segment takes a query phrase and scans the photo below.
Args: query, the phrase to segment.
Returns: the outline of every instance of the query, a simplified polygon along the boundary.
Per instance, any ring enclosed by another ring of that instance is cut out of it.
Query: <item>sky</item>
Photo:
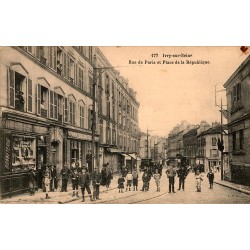
[[[142,131],[150,130],[150,134],[154,135],[167,136],[172,128],[183,120],[186,120],[192,124],[199,124],[203,119],[210,124],[215,121],[220,121],[220,116],[219,107],[215,107],[215,84],[218,91],[224,89],[223,85],[249,54],[241,52],[240,47],[144,47],[135,46],[131,47],[121,47],[123,46],[111,47],[107,46],[105,47],[99,47],[112,65],[119,71],[121,75],[129,80],[129,86],[133,88],[137,93],[137,98],[140,104],[139,113],[139,126]],[[223,98],[223,105],[226,104],[225,91],[217,92],[217,102],[220,103],[220,99]],[[207,62],[207,64],[188,64],[186,60]],[[173,57],[174,54],[179,57]],[[175,64],[168,64],[172,62]]]

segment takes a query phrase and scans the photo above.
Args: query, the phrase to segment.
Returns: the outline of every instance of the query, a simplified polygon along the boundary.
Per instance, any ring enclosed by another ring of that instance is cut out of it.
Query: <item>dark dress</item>
[[[101,184],[102,186],[106,186],[107,179],[105,178],[107,177],[106,173],[106,169],[104,167],[101,171]]]
[[[124,184],[125,180],[124,177],[119,177],[118,180],[118,187],[119,189],[123,189],[124,188]]]

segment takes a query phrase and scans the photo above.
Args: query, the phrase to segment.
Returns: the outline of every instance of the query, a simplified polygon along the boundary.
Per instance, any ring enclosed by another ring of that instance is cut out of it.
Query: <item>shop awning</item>
[[[134,159],[136,159],[137,158],[135,154],[133,153],[134,154],[129,154],[130,157]]]
[[[125,160],[131,160],[131,157],[129,155],[125,154],[120,154],[125,157]]]
[[[107,148],[107,151],[113,153],[121,153],[121,150],[116,148]]]

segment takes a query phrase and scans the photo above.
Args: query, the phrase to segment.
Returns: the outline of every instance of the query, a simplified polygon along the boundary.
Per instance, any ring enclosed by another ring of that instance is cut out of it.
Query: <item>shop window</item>
[[[36,159],[35,144],[35,138],[25,137],[19,137],[15,136],[17,137],[13,137],[13,142],[12,161],[12,165],[11,163],[12,168],[12,172],[24,171],[27,170],[32,167],[32,169],[36,167],[35,163]]]

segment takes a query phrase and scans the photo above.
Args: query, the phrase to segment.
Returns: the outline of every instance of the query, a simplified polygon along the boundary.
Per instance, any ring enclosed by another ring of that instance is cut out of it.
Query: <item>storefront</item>
[[[48,159],[46,145],[43,145],[44,150],[41,151],[41,146],[39,140],[40,136],[43,136],[44,138],[48,137],[47,128],[42,126],[38,126],[33,124],[24,123],[17,120],[10,120],[4,117],[2,121],[3,126],[0,130],[0,144],[1,148],[0,153],[0,181],[1,185],[0,190],[0,197],[3,198],[22,193],[27,191],[29,187],[28,178],[28,170],[31,168],[35,169],[36,173],[38,174],[43,165]]]
[[[67,136],[67,138],[64,143],[65,143],[66,156],[65,161],[68,165],[70,167],[73,161],[78,162],[80,166],[80,167],[85,166],[87,166],[86,160],[86,156],[88,152],[88,150],[92,150],[92,138],[90,134],[85,134],[78,132],[72,131],[68,131]],[[95,140],[95,151],[99,150],[98,149],[98,137],[96,137]],[[94,155],[96,155],[96,152],[94,152]],[[96,165],[96,160],[95,163]]]

